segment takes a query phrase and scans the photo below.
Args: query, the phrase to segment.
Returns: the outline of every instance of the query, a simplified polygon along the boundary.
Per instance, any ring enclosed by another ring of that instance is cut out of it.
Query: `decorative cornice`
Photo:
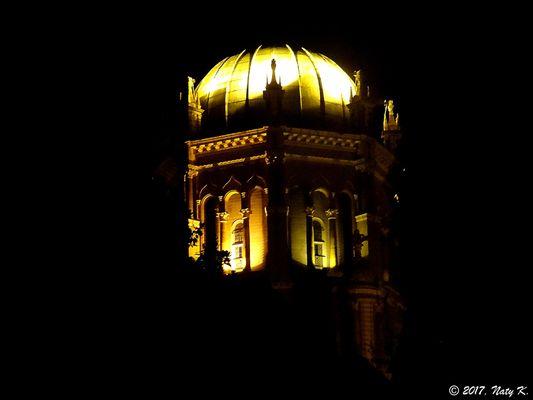
[[[331,157],[314,156],[297,154],[289,153],[285,153],[285,159],[290,159],[308,161],[324,163],[335,164],[339,164],[343,165],[354,166],[358,169],[362,168],[365,162],[365,159],[352,160],[342,159]]]
[[[255,130],[226,135],[222,135],[210,138],[187,142],[192,155],[233,149],[246,146],[261,144],[265,143],[267,134],[265,128]]]
[[[376,297],[380,298],[384,297],[384,293],[382,288],[374,286],[366,285],[355,285],[349,289],[349,293],[357,295],[360,298],[376,298]]]
[[[328,147],[341,148],[344,150],[354,150],[359,153],[360,147],[360,140],[349,136],[345,137],[338,134],[327,132],[322,133],[318,131],[312,132],[284,132],[283,134],[286,140],[285,143],[300,145],[319,145]]]
[[[235,159],[224,161],[218,162],[217,165],[220,166],[233,164],[243,162],[247,159],[245,158],[238,158],[240,159]]]
[[[268,127],[265,126],[260,128],[243,131],[232,133],[220,135],[213,135],[199,139],[187,141],[185,142],[190,146],[198,146],[202,144],[206,144],[211,142],[223,140],[232,139],[248,135],[258,134],[262,134],[267,132]]]

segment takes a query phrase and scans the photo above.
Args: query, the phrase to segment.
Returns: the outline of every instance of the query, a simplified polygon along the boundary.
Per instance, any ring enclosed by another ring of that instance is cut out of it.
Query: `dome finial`
[[[280,123],[280,117],[282,105],[282,100],[284,92],[282,88],[281,84],[276,81],[276,63],[275,59],[272,59],[271,64],[272,73],[272,77],[270,83],[267,83],[265,90],[263,92],[263,97],[266,102],[266,107],[267,105],[269,124],[276,125]]]
[[[271,61],[272,76],[271,80],[271,84],[277,84],[276,79],[275,73],[276,67],[276,62],[274,58]]]
[[[268,80],[268,76],[267,79],[266,89],[272,88],[281,89],[281,78],[279,75],[276,79],[276,60],[272,58],[271,63],[271,79],[269,84]]]

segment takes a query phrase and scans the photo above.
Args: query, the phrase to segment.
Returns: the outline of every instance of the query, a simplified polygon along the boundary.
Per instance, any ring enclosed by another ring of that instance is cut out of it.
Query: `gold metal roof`
[[[350,101],[350,95],[355,92],[355,85],[351,78],[334,62],[324,55],[301,48],[295,51],[287,45],[283,47],[259,47],[253,52],[245,50],[238,54],[224,59],[214,66],[198,85],[196,91],[204,111],[204,123],[211,127],[228,127],[244,118],[255,120],[260,123],[265,110],[265,103],[263,99],[263,91],[271,74],[271,60],[276,59],[276,74],[285,92],[282,105],[282,113],[287,123],[304,121],[311,122],[338,123],[348,118],[347,105]]]

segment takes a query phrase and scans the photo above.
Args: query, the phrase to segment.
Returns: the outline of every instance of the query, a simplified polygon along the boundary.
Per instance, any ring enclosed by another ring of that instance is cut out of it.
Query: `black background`
[[[521,118],[510,80],[514,50],[498,22],[507,17],[450,5],[408,8],[384,6],[371,10],[355,5],[327,4],[294,6],[266,2],[261,4],[180,6],[173,10],[121,10],[104,16],[105,30],[96,22],[88,24],[83,41],[89,44],[92,54],[80,59],[88,71],[77,76],[88,96],[80,105],[84,116],[73,128],[78,129],[110,159],[112,168],[93,158],[91,166],[102,178],[88,198],[97,198],[105,211],[94,228],[104,252],[93,253],[90,245],[83,248],[95,272],[88,275],[103,288],[102,297],[92,291],[86,306],[91,310],[92,299],[101,311],[89,311],[95,322],[85,324],[99,360],[90,370],[90,381],[120,382],[120,388],[136,388],[142,381],[149,391],[186,386],[185,377],[174,371],[183,367],[172,335],[183,328],[165,323],[173,307],[168,305],[171,273],[176,257],[175,230],[161,195],[154,188],[150,178],[159,161],[180,142],[175,112],[177,91],[183,90],[186,75],[200,79],[222,58],[256,46],[285,43],[324,53],[349,72],[362,67],[372,86],[382,96],[396,99],[405,138],[404,166],[408,170],[401,187],[403,272],[402,283],[408,306],[405,337],[401,347],[398,379],[406,386],[426,385],[445,395],[449,384],[466,385],[525,384],[525,371],[521,363],[529,349],[526,305],[528,261],[524,214],[528,197],[524,150],[518,128],[511,123]],[[276,387],[275,373],[264,381],[266,386]],[[199,374],[199,385],[210,383]]]

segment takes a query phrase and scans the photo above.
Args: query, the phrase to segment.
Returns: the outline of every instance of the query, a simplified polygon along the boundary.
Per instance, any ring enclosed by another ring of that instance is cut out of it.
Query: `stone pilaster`
[[[306,234],[307,256],[307,266],[312,269],[314,268],[313,251],[313,230],[312,232],[313,226],[313,217],[315,213],[314,207],[306,207],[305,211],[306,215]]]
[[[250,228],[249,220],[250,210],[247,197],[245,192],[242,192],[242,203],[245,208],[241,209],[240,212],[242,216],[244,233],[245,251],[246,262],[245,271],[251,271],[251,251]]]
[[[185,195],[187,203],[191,208],[194,204],[194,200],[195,186],[198,174],[198,171],[194,169],[190,166],[188,167],[185,181],[186,185],[185,191]],[[196,216],[196,210],[192,209],[190,210],[193,214],[193,216]]]
[[[284,156],[283,147],[283,131],[277,127],[269,127],[267,138],[267,154],[265,160],[267,167],[267,172],[268,192],[267,219],[268,240],[267,267],[269,270],[273,286],[279,288],[285,288],[291,286],[288,269],[289,264],[288,229],[288,208],[285,197],[284,178],[283,162]]]
[[[217,215],[218,229],[218,247],[219,251],[225,250],[223,248],[224,236],[225,226],[228,220],[229,215],[227,212],[223,211],[224,212],[217,212],[216,217]]]
[[[329,209],[325,211],[328,219],[329,229],[328,248],[328,252],[329,268],[337,266],[338,255],[337,234],[337,220],[339,213],[338,209]]]

